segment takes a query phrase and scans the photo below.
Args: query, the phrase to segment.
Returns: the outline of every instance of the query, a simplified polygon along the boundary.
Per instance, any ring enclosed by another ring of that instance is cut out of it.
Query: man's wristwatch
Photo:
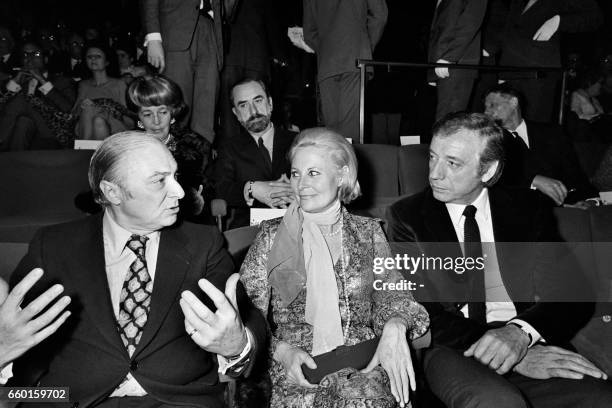
[[[508,325],[512,325],[517,327],[527,335],[529,340],[529,344],[530,346],[533,341],[533,338],[531,334],[519,323],[514,321],[512,321],[508,323]]]

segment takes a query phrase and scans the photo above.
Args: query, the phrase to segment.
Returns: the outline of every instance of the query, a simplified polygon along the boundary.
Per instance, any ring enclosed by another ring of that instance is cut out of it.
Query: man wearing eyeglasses
[[[74,81],[60,75],[54,76],[50,74],[46,64],[45,56],[39,45],[32,43],[25,43],[21,49],[21,66],[14,69],[16,74],[5,83],[0,85],[0,97],[6,104],[0,116],[0,150],[26,150],[32,147],[41,148],[56,147],[57,143],[58,123],[54,121],[63,113],[67,115],[71,110],[76,98],[76,89]]]

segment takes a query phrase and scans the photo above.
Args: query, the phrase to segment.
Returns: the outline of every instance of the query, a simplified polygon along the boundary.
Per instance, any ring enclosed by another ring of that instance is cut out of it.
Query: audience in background
[[[603,108],[598,99],[601,94],[602,80],[601,75],[596,71],[589,71],[579,77],[578,87],[571,95],[571,109],[578,117],[580,119],[588,121],[594,121],[604,114]]]
[[[65,76],[52,74],[47,68],[45,55],[37,44],[28,41],[20,48],[21,60],[12,78],[8,80],[0,91],[4,103],[0,104],[0,150],[26,150],[34,148],[46,148],[69,147],[73,139],[72,132],[72,118],[69,113],[76,99],[75,84],[73,80]]]
[[[111,134],[133,128],[133,122],[130,118],[126,106],[126,83],[120,79],[111,76],[112,70],[116,68],[111,65],[111,59],[115,55],[100,43],[91,43],[86,46],[84,55],[87,67],[91,73],[91,78],[79,81],[78,95],[73,112],[77,119],[75,133],[78,139],[95,140],[103,140]]]

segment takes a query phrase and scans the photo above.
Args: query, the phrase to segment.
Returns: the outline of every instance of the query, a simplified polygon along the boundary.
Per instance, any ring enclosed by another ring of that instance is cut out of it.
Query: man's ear
[[[240,120],[240,118],[237,111],[235,107],[232,107],[232,111],[235,117],[239,120]]]
[[[110,182],[106,180],[102,180],[99,185],[101,191],[106,200],[113,205],[119,205],[123,200],[123,193],[121,187],[117,184]]]
[[[486,171],[482,174],[481,179],[482,182],[485,183],[489,182],[491,179],[496,173],[499,166],[499,160],[497,160],[489,164],[489,166]]]
[[[268,102],[270,106],[270,110],[272,113],[273,109],[273,102],[272,97],[268,97]]]

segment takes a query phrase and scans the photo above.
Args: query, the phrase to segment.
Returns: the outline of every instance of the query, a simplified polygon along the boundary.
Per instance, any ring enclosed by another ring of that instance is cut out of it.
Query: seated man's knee
[[[519,390],[513,387],[500,387],[487,385],[483,384],[482,386],[465,387],[456,398],[453,407],[472,408],[489,408],[493,407],[500,408],[525,408],[529,407]]]

